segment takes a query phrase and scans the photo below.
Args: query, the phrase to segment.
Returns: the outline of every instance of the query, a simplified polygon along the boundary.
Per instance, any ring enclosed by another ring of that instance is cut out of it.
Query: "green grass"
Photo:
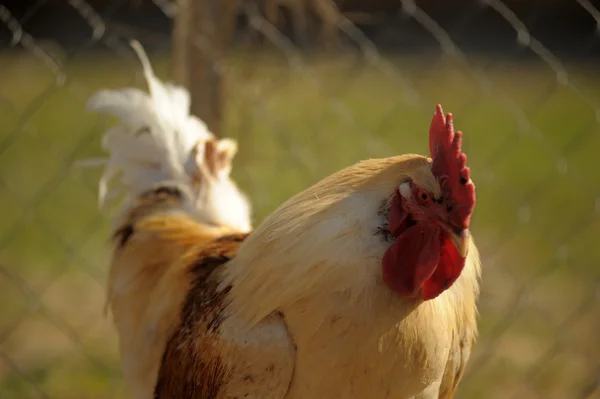
[[[554,72],[544,63],[516,64],[475,60],[475,67],[485,66],[483,82],[466,66],[445,58],[417,59],[388,57],[389,64],[366,64],[350,54],[331,59],[313,57],[296,69],[277,57],[238,55],[230,63],[225,134],[239,140],[240,152],[234,166],[234,177],[253,200],[256,223],[287,198],[329,174],[362,159],[411,152],[426,153],[428,125],[436,102],[455,114],[456,126],[465,132],[465,144],[479,200],[472,228],[485,262],[481,305],[481,335],[460,392],[460,398],[579,397],[596,381],[599,362],[600,303],[597,298],[600,224],[600,175],[596,169],[600,135],[593,102],[600,100],[600,79],[595,65],[566,64],[570,80],[567,86],[558,85]],[[85,99],[95,90],[142,83],[137,64],[107,57],[79,58],[66,65],[67,84],[60,85],[43,63],[27,55],[5,55],[0,58],[0,216],[0,391],[5,399],[47,396],[62,399],[124,397],[117,357],[115,335],[103,312],[103,286],[107,262],[106,242],[109,220],[97,210],[96,189],[99,170],[76,167],[75,161],[101,155],[99,135],[110,121],[84,112]],[[154,58],[159,76],[167,77],[165,58]],[[583,97],[570,84],[576,82]],[[390,75],[390,67],[401,75]]]

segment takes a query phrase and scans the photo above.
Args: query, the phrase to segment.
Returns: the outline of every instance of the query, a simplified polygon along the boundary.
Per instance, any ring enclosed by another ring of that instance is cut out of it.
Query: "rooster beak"
[[[457,227],[453,226],[449,223],[445,209],[436,211],[437,221],[438,225],[444,229],[457,250],[459,254],[462,258],[466,258],[468,251],[470,243],[470,234],[468,229],[464,229]]]
[[[450,231],[449,233],[451,241],[452,241],[459,253],[462,258],[466,258],[468,251],[469,246],[470,236],[468,229],[458,230]]]

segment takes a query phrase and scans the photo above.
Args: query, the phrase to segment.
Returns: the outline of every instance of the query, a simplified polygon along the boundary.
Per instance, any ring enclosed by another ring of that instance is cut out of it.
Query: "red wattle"
[[[451,286],[460,275],[467,259],[461,257],[457,249],[445,232],[436,223],[420,221],[416,223],[410,219],[403,205],[404,198],[397,191],[392,199],[389,214],[389,231],[396,239],[386,251],[382,260],[383,279],[387,286],[399,295],[409,297],[417,297],[422,291],[422,299],[427,300],[434,299]]]
[[[440,258],[440,238],[441,230],[437,225],[426,223],[419,223],[406,229],[385,252],[382,262],[383,270],[383,281],[394,291],[401,296],[413,297],[417,296],[427,280],[434,274]]]
[[[452,285],[459,277],[465,265],[466,259],[461,256],[453,243],[442,233],[441,240],[441,247],[439,261],[436,269],[429,279],[425,281],[423,288],[423,298],[426,300],[433,299],[438,296]]]

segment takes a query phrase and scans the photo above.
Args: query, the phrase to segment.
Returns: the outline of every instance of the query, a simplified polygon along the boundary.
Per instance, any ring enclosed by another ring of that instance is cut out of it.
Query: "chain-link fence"
[[[191,44],[204,58],[207,84],[222,83],[223,115],[217,118],[220,134],[238,139],[240,147],[233,175],[253,201],[256,223],[288,197],[336,170],[362,159],[412,152],[427,153],[427,126],[436,103],[454,113],[457,127],[465,132],[465,147],[479,194],[472,230],[482,253],[485,267],[480,308],[481,335],[458,394],[460,398],[600,398],[600,244],[600,177],[596,165],[600,148],[600,11],[589,1],[367,1],[238,0],[229,40],[214,39],[227,19],[213,19],[202,26],[208,37],[194,37]],[[114,332],[103,313],[104,285],[107,262],[108,220],[98,211],[96,195],[99,171],[77,167],[78,160],[101,155],[99,136],[111,121],[84,112],[85,101],[96,89],[143,85],[139,63],[126,42],[133,37],[144,44],[160,77],[166,78],[182,64],[170,65],[173,21],[181,8],[167,0],[67,0],[0,5],[0,294],[0,397],[5,398],[124,398]],[[207,57],[218,41],[220,57]],[[191,58],[190,69],[201,68]]]

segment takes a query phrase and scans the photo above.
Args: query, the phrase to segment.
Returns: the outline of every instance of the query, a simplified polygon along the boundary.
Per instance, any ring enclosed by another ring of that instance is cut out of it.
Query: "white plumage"
[[[251,231],[250,208],[247,200],[229,177],[232,159],[237,151],[237,143],[230,139],[217,140],[203,121],[190,114],[190,94],[184,87],[162,82],[155,76],[145,51],[136,40],[131,43],[141,62],[149,93],[135,88],[126,88],[114,90],[102,90],[94,94],[87,103],[87,110],[119,117],[121,123],[107,131],[101,143],[110,156],[100,162],[105,166],[99,185],[99,201],[102,206],[119,199],[123,199],[122,209],[127,209],[140,194],[155,187],[158,182],[174,182],[190,196],[190,208],[200,220],[208,224],[225,225],[244,231]]]

